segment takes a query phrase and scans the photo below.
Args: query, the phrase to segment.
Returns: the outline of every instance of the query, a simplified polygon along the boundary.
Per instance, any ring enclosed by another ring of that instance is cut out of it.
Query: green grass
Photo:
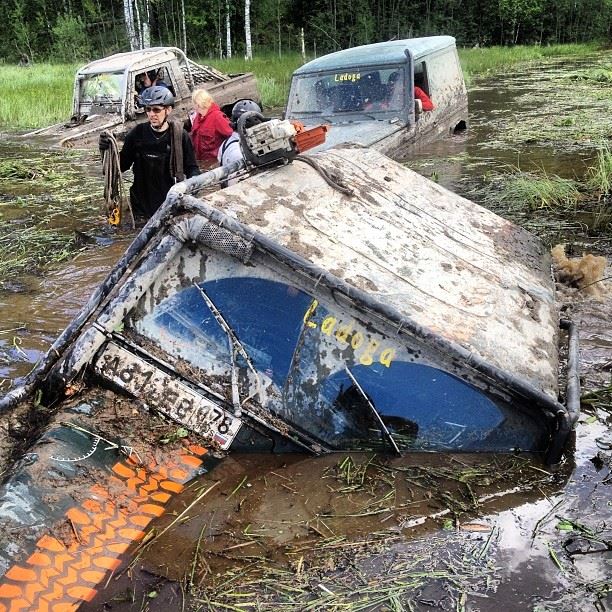
[[[20,68],[16,66],[0,66],[0,79],[3,84],[3,94],[0,98],[0,125],[5,129],[20,129],[40,127],[69,119],[72,107],[72,95],[75,72],[79,66],[75,64],[37,64],[27,68]]]
[[[544,174],[536,175],[530,173],[516,172],[505,179],[502,191],[498,196],[500,201],[513,208],[533,210],[544,208],[552,210],[560,208],[567,209],[575,208],[581,196],[576,182],[572,180]]]
[[[606,195],[612,193],[612,152],[608,146],[604,145],[598,152],[596,164],[588,169],[586,185],[589,190],[594,191],[602,195]]]
[[[607,85],[612,84],[612,66],[608,65],[599,67],[586,69],[578,71],[570,75],[568,78],[573,81],[581,81],[597,83]]]
[[[243,58],[234,58],[221,60],[212,58],[203,58],[196,60],[204,64],[212,65],[224,72],[231,73],[253,72],[257,78],[263,104],[266,108],[285,106],[289,89],[292,72],[304,63],[300,54],[296,53],[285,54],[280,58],[274,54],[261,54],[248,61]],[[306,61],[313,59],[308,57]]]

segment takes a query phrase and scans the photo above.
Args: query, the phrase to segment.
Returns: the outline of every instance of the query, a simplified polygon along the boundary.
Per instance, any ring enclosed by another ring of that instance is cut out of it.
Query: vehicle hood
[[[398,131],[406,128],[405,124],[399,122],[393,123],[386,121],[371,120],[371,121],[348,122],[331,124],[327,133],[325,142],[311,151],[320,151],[328,149],[338,144],[351,143],[355,143],[364,146],[370,146]]]

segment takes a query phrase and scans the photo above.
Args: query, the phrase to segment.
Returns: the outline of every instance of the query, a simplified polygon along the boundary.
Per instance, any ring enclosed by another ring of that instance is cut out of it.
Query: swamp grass
[[[504,176],[504,187],[499,196],[499,201],[511,208],[517,207],[526,208],[531,211],[538,209],[559,210],[574,211],[581,197],[577,181],[570,179],[562,178],[555,175],[548,175],[544,170],[540,175],[517,171]]]
[[[588,169],[586,185],[588,189],[597,193],[601,196],[612,195],[612,152],[607,144],[598,150],[596,163]]]
[[[74,76],[79,64],[57,64],[41,63],[25,68],[14,66],[0,65],[0,76],[5,87],[0,103],[0,126],[6,130],[20,130],[37,128],[67,120],[71,113]],[[473,49],[459,49],[459,55],[467,83],[475,76],[500,72],[520,63],[535,62],[560,57],[582,57],[596,52],[599,48],[596,43],[588,44],[542,46],[493,47]],[[260,53],[249,61],[242,58],[221,59],[215,58],[196,58],[200,62],[212,65],[227,73],[253,72],[257,78],[264,107],[269,108],[283,107],[286,102],[292,72],[304,62],[299,52],[284,54],[281,58],[271,53]],[[307,56],[306,61],[314,58]]]
[[[597,52],[602,46],[598,43],[584,43],[582,44],[569,44],[542,46],[538,45],[527,46],[497,47],[489,47],[466,49],[459,49],[459,59],[468,85],[472,77],[481,76],[487,76],[499,73],[518,64],[539,62],[562,57],[585,57]]]
[[[612,153],[606,144],[597,150],[597,155],[593,164],[588,166],[582,177],[571,179],[547,173],[543,168],[532,171],[523,171],[518,168],[491,174],[488,178],[488,183],[476,193],[485,205],[494,210],[500,209],[504,216],[517,222],[528,229],[535,230],[543,239],[546,233],[543,226],[539,224],[544,217],[553,224],[566,223],[578,223],[578,217],[583,227],[576,227],[574,231],[581,234],[586,229],[590,235],[606,233],[612,222],[612,203],[610,199],[612,187]]]
[[[42,63],[26,68],[4,65],[0,66],[0,74],[3,85],[3,94],[0,98],[0,125],[5,129],[18,130],[45,126],[69,119],[71,113],[74,76],[79,65],[73,64],[54,64]]]
[[[0,162],[0,192],[9,193],[0,197],[0,288],[8,281],[23,274],[38,274],[48,266],[66,260],[85,247],[79,229],[90,227],[93,219],[98,218],[103,183],[96,177],[84,177],[80,166],[83,162],[82,154],[69,151],[40,153],[35,157],[29,157],[20,148]]]

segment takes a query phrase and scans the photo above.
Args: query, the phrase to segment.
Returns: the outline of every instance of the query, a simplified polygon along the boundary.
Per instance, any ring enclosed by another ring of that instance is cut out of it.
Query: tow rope
[[[104,177],[104,209],[102,212],[106,217],[110,225],[119,226],[121,222],[123,210],[127,209],[130,217],[132,229],[135,229],[135,222],[133,214],[128,198],[125,197],[125,193],[120,165],[119,151],[118,144],[112,132],[106,131],[101,133],[108,135],[109,148],[102,153],[102,165]]]

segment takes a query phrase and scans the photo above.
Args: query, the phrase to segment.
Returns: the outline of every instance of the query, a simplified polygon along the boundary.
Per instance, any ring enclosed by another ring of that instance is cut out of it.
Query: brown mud
[[[412,455],[399,459],[371,455],[341,454],[318,458],[297,455],[230,455],[212,472],[194,481],[152,530],[153,538],[133,552],[137,555],[109,580],[107,587],[82,610],[475,610],[487,611],[612,610],[612,434],[612,330],[609,322],[612,300],[609,282],[598,300],[577,289],[560,286],[559,299],[564,316],[577,322],[580,331],[583,410],[576,432],[575,452],[555,471],[528,457],[472,455]],[[611,135],[612,100],[598,89],[571,78],[586,66],[557,63],[475,83],[470,94],[470,131],[465,135],[432,145],[406,164],[466,197],[494,208],[541,236],[548,244],[567,243],[570,256],[589,251],[608,258],[605,276],[612,276],[612,231],[593,231],[588,208],[571,217],[552,210],[508,211],[494,201],[498,177],[515,169],[540,169],[572,179],[583,174],[595,158],[600,139]],[[108,246],[88,251],[43,278],[22,276],[11,280],[20,291],[0,291],[0,333],[0,349],[0,377],[6,390],[48,347],[125,248],[125,241],[112,241]],[[582,98],[577,106],[566,96],[555,96],[556,88],[571,91]],[[214,482],[219,484],[194,508],[188,506]],[[105,234],[100,223],[87,231],[95,236]]]

